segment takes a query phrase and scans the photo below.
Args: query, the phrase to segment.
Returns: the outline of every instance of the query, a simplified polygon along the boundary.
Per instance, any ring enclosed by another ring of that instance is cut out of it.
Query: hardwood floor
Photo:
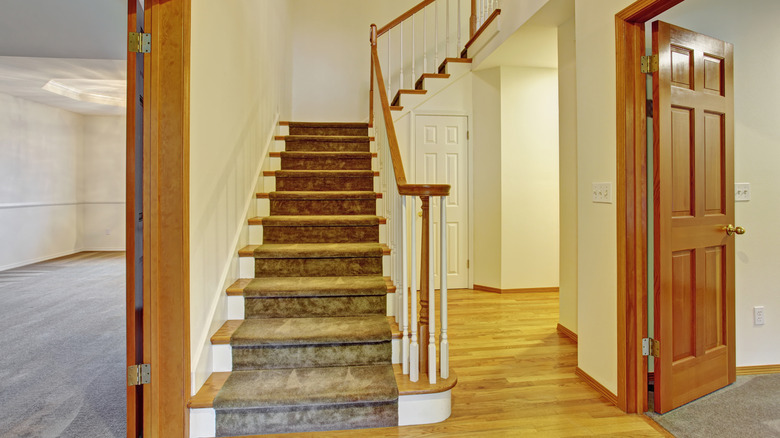
[[[499,294],[467,290],[450,291],[449,319],[450,323],[451,366],[458,374],[459,382],[453,390],[453,408],[451,417],[443,423],[404,427],[301,434],[295,436],[362,437],[422,437],[526,436],[566,437],[577,436],[671,436],[658,429],[654,422],[641,415],[627,415],[609,403],[575,374],[577,362],[577,348],[573,341],[556,331],[558,320],[558,294],[553,292],[514,294]]]

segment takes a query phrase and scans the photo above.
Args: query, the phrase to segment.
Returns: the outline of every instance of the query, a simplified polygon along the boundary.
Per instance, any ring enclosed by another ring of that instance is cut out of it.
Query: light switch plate
[[[608,182],[604,182],[602,183],[592,183],[592,201],[595,203],[612,203],[612,183]]]
[[[750,201],[750,183],[735,183],[735,201]]]

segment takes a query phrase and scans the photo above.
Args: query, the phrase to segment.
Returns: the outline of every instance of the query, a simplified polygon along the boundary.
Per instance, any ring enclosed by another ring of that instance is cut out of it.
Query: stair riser
[[[255,277],[301,277],[382,275],[382,257],[344,257],[342,258],[279,258],[269,259],[255,258]]]
[[[368,127],[310,127],[290,126],[289,135],[316,135],[339,136],[368,136]]]
[[[233,347],[233,370],[247,370],[265,368],[285,368],[318,367],[385,364],[391,363],[392,348],[391,341],[375,343],[296,346],[276,346],[241,348]]]
[[[306,297],[284,298],[244,298],[244,317],[248,319],[255,318],[311,317],[320,317],[331,316],[335,317],[386,314],[386,297],[379,295],[365,296],[333,297]]]
[[[322,227],[309,226],[271,227],[267,226],[263,228],[263,236],[262,241],[266,243],[348,243],[371,242],[379,242],[379,225],[372,226],[344,226]]]
[[[316,199],[294,200],[286,200],[274,199],[270,201],[270,215],[367,215],[376,214],[376,200],[372,199],[368,199],[354,200],[350,199],[338,200],[320,200]]]
[[[293,158],[281,157],[281,169],[288,170],[372,170],[371,156],[364,158],[352,158],[348,159],[330,158],[320,158],[316,157],[310,158]]]
[[[290,177],[276,176],[276,191],[374,191],[374,186],[373,175],[364,177],[341,177],[337,176],[331,177]]]
[[[255,409],[216,410],[216,428],[217,436],[228,436],[245,435],[248,430],[261,431],[265,433],[285,433],[367,428],[372,427],[394,427],[398,425],[398,403],[393,402],[357,403],[330,405],[319,405],[296,407],[282,407]]]
[[[290,152],[295,151],[326,152],[326,151],[341,152],[370,152],[370,145],[369,140],[357,142],[331,141],[288,140],[286,140],[285,150]]]

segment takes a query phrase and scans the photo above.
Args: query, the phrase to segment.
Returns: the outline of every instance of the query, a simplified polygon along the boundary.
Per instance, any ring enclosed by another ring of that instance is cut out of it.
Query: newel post
[[[429,258],[430,245],[429,242],[430,237],[429,230],[430,213],[429,196],[421,196],[422,223],[421,230],[420,282],[419,304],[420,305],[418,331],[420,342],[423,344],[419,350],[419,369],[427,372],[429,359],[435,362],[436,358],[429,358],[428,353],[427,342],[429,338]],[[416,306],[416,302],[411,305]]]
[[[471,13],[469,22],[470,24],[470,38],[473,37],[476,32],[477,28],[477,0],[471,0]]]
[[[369,82],[370,86],[369,111],[369,126],[373,126],[374,116],[374,79],[375,73],[374,71],[375,67],[374,63],[373,56],[371,56],[370,69],[370,75]],[[370,42],[372,49],[376,46],[377,42],[377,26],[374,24],[370,24]]]

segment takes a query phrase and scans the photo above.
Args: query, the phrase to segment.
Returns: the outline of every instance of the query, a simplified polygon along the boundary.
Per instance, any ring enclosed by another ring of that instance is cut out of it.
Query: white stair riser
[[[212,345],[212,349],[214,368],[214,372],[228,372],[232,371],[232,347],[229,345],[221,344],[219,345]]]
[[[228,312],[227,319],[234,320],[243,320],[245,317],[244,300],[244,296],[228,296],[227,301]]]
[[[266,198],[256,198],[256,216],[263,217],[270,216],[270,199]]]

